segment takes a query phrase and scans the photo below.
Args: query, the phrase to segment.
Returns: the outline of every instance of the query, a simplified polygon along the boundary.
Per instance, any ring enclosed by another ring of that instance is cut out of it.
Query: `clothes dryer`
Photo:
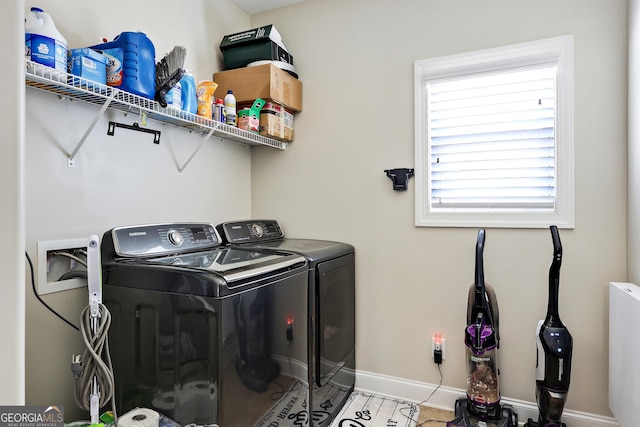
[[[307,320],[308,314],[308,267],[304,256],[283,251],[223,246],[219,235],[211,224],[183,223],[118,227],[105,233],[101,245],[103,268],[103,301],[113,316],[109,340],[114,371],[117,407],[120,414],[137,407],[151,408],[182,424],[246,427],[260,425],[290,388],[294,387],[304,395],[308,394]],[[299,425],[293,417],[285,416],[278,425],[292,427]]]
[[[313,386],[310,393],[313,427],[327,427],[335,417],[354,388],[355,379],[355,248],[350,244],[333,241],[285,237],[283,230],[276,220],[249,220],[222,223],[216,227],[224,242],[233,247],[260,250],[273,250],[298,253],[307,259],[309,290],[309,344],[308,348],[309,382]]]

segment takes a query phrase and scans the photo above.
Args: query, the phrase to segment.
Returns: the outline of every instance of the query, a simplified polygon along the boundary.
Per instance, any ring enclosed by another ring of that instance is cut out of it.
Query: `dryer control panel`
[[[117,255],[127,257],[143,257],[186,252],[209,249],[218,246],[222,243],[220,237],[215,229],[211,224],[195,223],[174,223],[170,224],[145,225],[121,227],[112,230],[114,248]]]
[[[281,239],[284,237],[284,233],[276,220],[248,220],[246,221],[237,221],[224,223],[217,226],[217,230],[226,242],[235,244],[244,243],[253,243]]]

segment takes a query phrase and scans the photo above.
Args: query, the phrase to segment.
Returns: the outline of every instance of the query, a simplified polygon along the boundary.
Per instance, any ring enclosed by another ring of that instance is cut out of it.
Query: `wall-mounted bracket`
[[[160,140],[161,131],[150,129],[144,128],[139,126],[138,123],[133,123],[133,125],[128,125],[121,123],[110,121],[107,133],[108,135],[113,136],[115,131],[115,128],[118,127],[130,130],[136,131],[153,134],[154,138],[153,142],[156,144],[159,144]]]
[[[105,101],[98,113],[81,138],[75,148],[69,156],[68,161],[68,167],[75,167],[74,159],[79,150],[86,140],[86,139],[91,132],[95,126],[97,122],[104,114],[114,98],[110,97],[105,100]]]
[[[180,175],[177,176],[182,177],[182,173],[185,169],[186,167],[204,145],[211,137],[217,128],[217,125],[209,131],[206,136],[201,142],[196,149],[185,162],[178,170],[179,174]]]
[[[398,191],[405,191],[407,188],[407,182],[414,174],[414,169],[402,168],[397,168],[395,169],[389,169],[384,171],[387,175],[393,182],[393,190]]]

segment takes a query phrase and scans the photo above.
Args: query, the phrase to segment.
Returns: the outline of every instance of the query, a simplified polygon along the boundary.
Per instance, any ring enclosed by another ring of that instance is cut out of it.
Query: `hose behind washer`
[[[87,306],[81,314],[81,321],[80,328],[85,347],[82,359],[85,365],[79,377],[76,381],[74,397],[77,405],[86,410],[91,410],[91,391],[94,378],[96,379],[100,391],[99,408],[103,407],[111,402],[116,424],[117,420],[115,398],[115,385],[112,364],[108,344],[108,332],[111,322],[111,314],[103,304],[99,304],[100,316],[95,333],[92,328],[91,307]]]

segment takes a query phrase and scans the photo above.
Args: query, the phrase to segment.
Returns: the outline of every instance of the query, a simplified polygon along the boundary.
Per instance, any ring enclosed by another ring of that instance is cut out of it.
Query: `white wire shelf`
[[[285,149],[288,143],[263,136],[190,113],[161,107],[157,102],[116,88],[104,85],[30,61],[26,60],[25,80],[27,86],[96,105],[102,106],[101,113],[107,108],[137,115],[146,114],[148,118],[195,132],[199,132],[208,137],[214,136],[247,146],[268,146],[279,149]],[[69,158],[71,162],[84,141],[81,141]],[[184,169],[186,163],[180,170]]]

